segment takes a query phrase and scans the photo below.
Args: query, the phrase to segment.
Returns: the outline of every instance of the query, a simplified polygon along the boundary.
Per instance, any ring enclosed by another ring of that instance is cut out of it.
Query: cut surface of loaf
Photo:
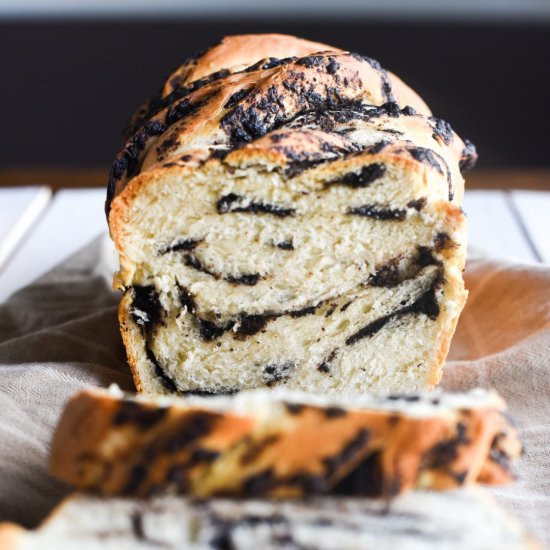
[[[114,387],[109,390],[88,390],[78,394],[67,405],[56,431],[52,445],[50,469],[54,476],[80,489],[97,491],[101,493],[144,496],[172,491],[205,497],[214,495],[259,496],[291,498],[318,493],[354,494],[389,497],[412,488],[446,489],[476,482],[499,484],[513,479],[511,465],[521,452],[521,445],[501,398],[493,392],[477,390],[464,394],[415,394],[382,398],[330,399],[279,389],[260,389],[241,392],[235,396],[175,398],[167,397],[149,398],[124,394]]]
[[[265,385],[337,395],[402,392],[432,388],[439,380],[452,335],[467,295],[462,278],[466,246],[466,223],[461,206],[464,184],[461,172],[475,162],[475,148],[458,137],[446,122],[433,117],[423,101],[406,85],[370,58],[290,37],[262,35],[227,38],[204,55],[184,64],[167,80],[162,92],[133,117],[127,142],[113,165],[107,203],[111,233],[119,252],[121,267],[114,284],[125,292],[119,310],[121,329],[137,388],[148,393],[229,393]]]
[[[122,548],[217,549],[249,550],[291,548],[315,548],[321,550],[351,550],[380,548],[456,550],[521,550],[541,548],[518,521],[499,508],[492,499],[473,488],[439,493],[419,491],[402,496],[389,503],[367,499],[337,498],[321,498],[302,503],[257,501],[213,500],[194,502],[188,499],[167,496],[150,500],[123,498],[104,499],[92,496],[76,495],[67,499],[37,531],[27,531],[12,525],[0,525],[0,542],[5,550],[53,550],[98,548],[118,550]]]

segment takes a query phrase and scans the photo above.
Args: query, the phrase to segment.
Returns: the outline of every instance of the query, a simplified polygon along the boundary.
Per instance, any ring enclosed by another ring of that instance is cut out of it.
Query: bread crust
[[[97,390],[89,390],[77,394],[66,407],[53,439],[50,469],[54,476],[79,488],[107,494],[148,495],[156,491],[172,490],[202,496],[220,495],[294,497],[341,488],[342,482],[352,474],[360,493],[378,496],[390,496],[415,488],[445,489],[482,480],[489,484],[505,483],[514,478],[509,464],[519,456],[521,448],[516,430],[509,422],[503,402],[493,395],[478,406],[452,406],[423,415],[396,408],[377,408],[376,404],[345,407],[338,401],[328,401],[326,405],[306,401],[264,390],[252,399],[241,393],[240,399],[251,399],[250,404],[236,407],[210,406],[211,399],[179,400],[160,402]],[[426,407],[431,403],[427,397],[403,397],[406,403],[426,399]]]

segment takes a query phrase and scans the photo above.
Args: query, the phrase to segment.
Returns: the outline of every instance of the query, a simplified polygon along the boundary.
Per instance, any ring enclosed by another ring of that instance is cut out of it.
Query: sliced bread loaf
[[[460,172],[474,164],[475,149],[461,140],[446,122],[436,118],[412,90],[370,58],[294,38],[267,36],[229,37],[203,55],[186,63],[168,79],[162,92],[134,116],[128,140],[113,165],[107,203],[111,232],[120,256],[121,267],[114,284],[125,293],[120,306],[121,329],[138,390],[152,394],[197,392],[219,394],[262,386],[282,385],[292,389],[337,394],[405,392],[431,388],[439,381],[450,340],[467,295],[462,278],[466,246],[466,224],[461,205],[464,183]]]
[[[332,399],[285,391],[264,389],[242,392],[232,397],[152,398],[126,395],[115,388],[111,390],[88,390],[76,395],[66,407],[54,437],[51,455],[51,473],[80,489],[91,489],[104,494],[147,495],[173,491],[201,496],[222,495],[291,497],[330,492],[390,497],[411,488],[444,489],[477,482],[496,484],[512,480],[511,463],[520,455],[521,447],[516,430],[510,422],[503,402],[495,393],[477,390],[464,394],[419,394],[384,398]]]
[[[0,546],[6,550],[42,550],[93,549],[114,550],[140,548],[154,548],[195,550],[220,549],[244,550],[273,549],[363,550],[378,548],[409,550],[425,549],[468,550],[533,550],[541,547],[514,518],[505,513],[490,498],[474,488],[441,493],[422,491],[411,492],[388,503],[378,500],[343,498],[319,498],[303,503],[258,501],[212,500],[195,502],[184,498],[167,496],[150,500],[126,498],[101,498],[92,496],[76,495],[66,500],[37,531],[27,531],[14,525],[0,525]]]

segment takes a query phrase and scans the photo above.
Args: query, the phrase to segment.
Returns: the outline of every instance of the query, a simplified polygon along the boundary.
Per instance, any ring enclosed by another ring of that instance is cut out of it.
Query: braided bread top
[[[266,164],[281,166],[290,173],[371,150],[378,152],[384,147],[396,154],[407,154],[446,175],[449,186],[449,201],[464,184],[460,172],[474,165],[476,157],[474,144],[462,141],[445,121],[433,117],[423,100],[397,77],[384,69],[373,59],[325,45],[288,36],[271,34],[227,37],[208,51],[185,62],[168,77],[159,94],[140,108],[131,119],[126,142],[114,161],[109,180],[106,208],[108,214],[113,199],[123,192],[130,180],[143,173],[173,167],[194,168],[206,162],[245,163],[260,156]]]

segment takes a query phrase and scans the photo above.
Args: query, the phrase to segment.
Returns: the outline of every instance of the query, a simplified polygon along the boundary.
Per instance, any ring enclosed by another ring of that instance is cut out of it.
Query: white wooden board
[[[27,187],[14,187],[0,188],[0,273],[10,257],[21,243],[25,236],[46,208],[51,197],[51,190],[45,186],[31,186]]]
[[[550,264],[550,192],[538,191],[512,191],[511,196],[514,205],[521,218],[524,225],[528,233],[533,246],[536,250],[541,260],[546,264]]]
[[[511,206],[511,198],[507,192],[501,191],[472,190],[466,192],[463,208],[467,215],[469,226],[469,253],[473,256],[480,255],[496,259],[506,259],[526,263],[538,262],[538,258],[532,247],[516,214]]]
[[[0,302],[7,298],[10,294],[28,284],[58,264],[97,236],[108,232],[103,207],[105,196],[105,189],[80,189],[78,190],[62,190],[56,194],[41,218],[34,226],[31,233],[12,256],[10,262],[0,274]]]

